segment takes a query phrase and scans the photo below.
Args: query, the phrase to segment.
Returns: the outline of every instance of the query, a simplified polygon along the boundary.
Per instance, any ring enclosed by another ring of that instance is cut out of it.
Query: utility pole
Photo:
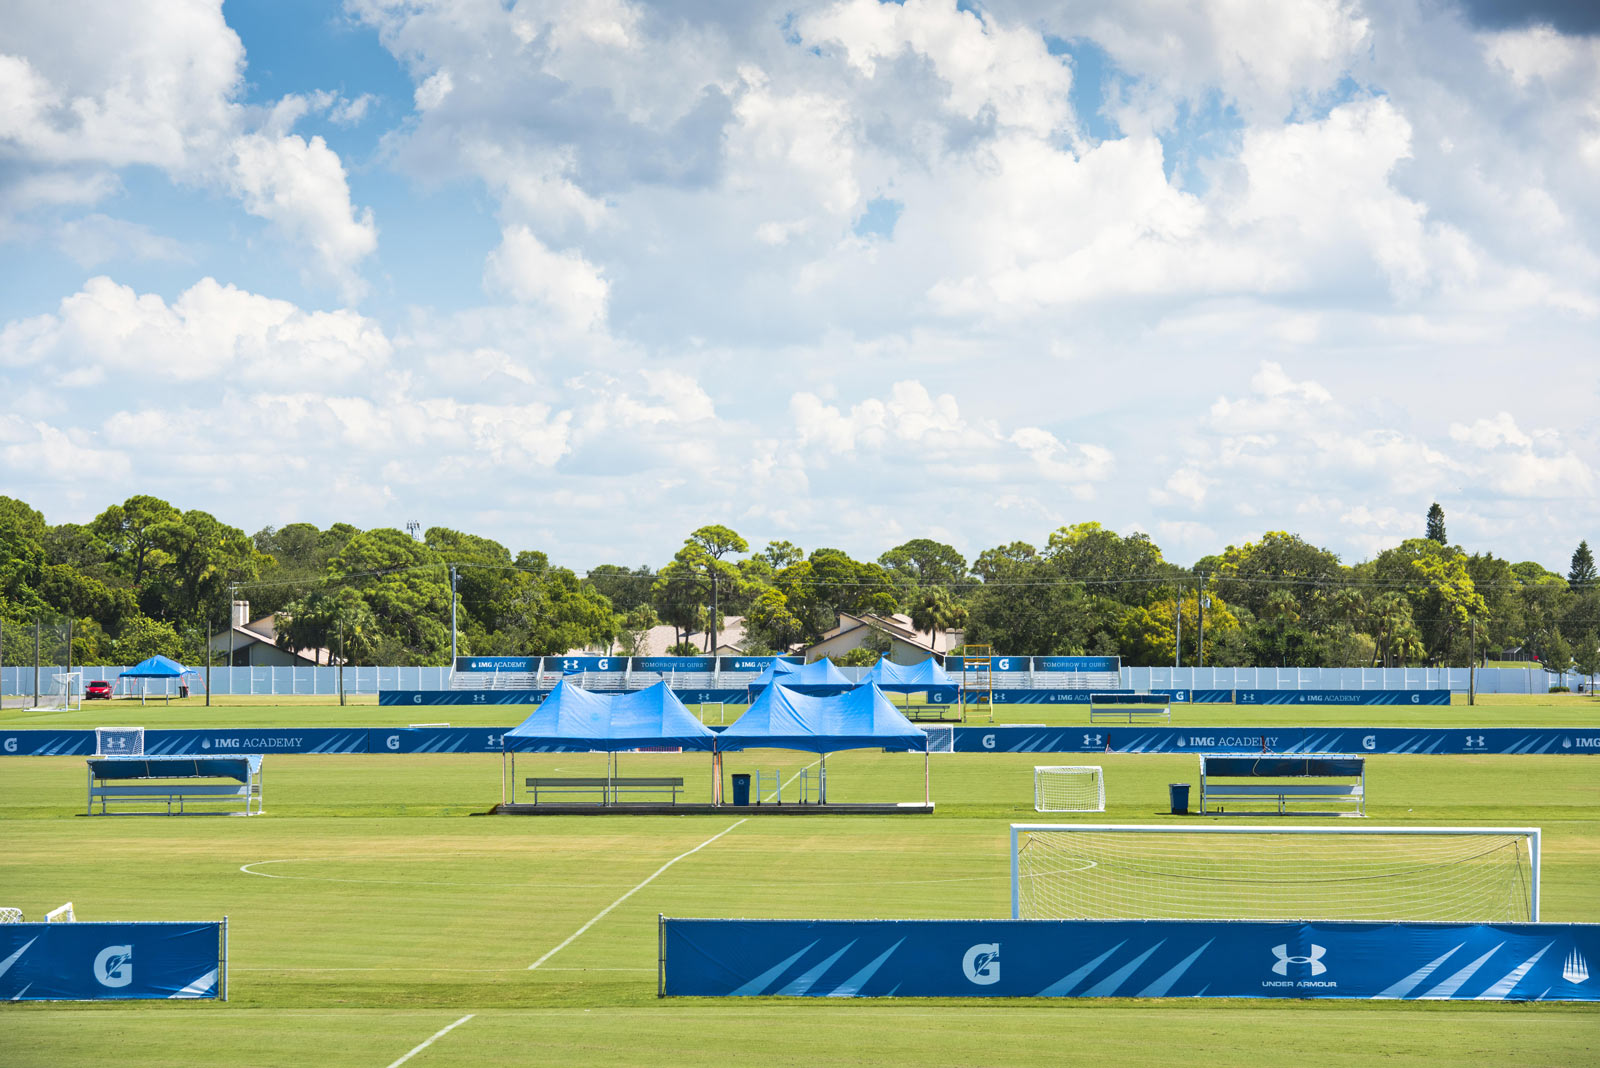
[[[710,647],[707,652],[715,658],[718,643],[717,627],[719,618],[718,607],[718,588],[717,561],[713,556],[710,566],[711,570],[712,596],[709,643]]]
[[[33,674],[34,678],[34,699],[33,704],[36,709],[40,703],[40,658],[41,636],[41,619],[36,611],[35,622],[34,668]]]
[[[449,565],[451,590],[451,670],[454,671],[457,653],[457,569],[455,564]]]
[[[340,621],[340,642],[338,676],[338,682],[340,705],[344,707],[346,700],[343,673],[346,660],[344,635],[345,629],[344,621],[341,614]]]
[[[207,639],[205,645],[205,655],[206,659],[205,672],[205,706],[210,708],[211,702],[212,678],[212,662],[214,658],[214,652],[211,647],[213,636],[208,623],[207,630]]]
[[[1199,573],[1199,587],[1197,595],[1198,627],[1198,651],[1196,667],[1204,668],[1204,610],[1208,599],[1205,590],[1205,578],[1204,573]]]
[[[1181,667],[1181,611],[1182,587],[1181,582],[1177,587],[1175,607],[1175,657],[1174,664],[1175,670]],[[1174,685],[1176,685],[1176,679],[1174,679]]]
[[[228,626],[229,642],[228,647],[229,655],[228,659],[230,696],[232,693],[232,672],[235,661],[235,650],[234,646],[236,625],[234,617],[237,593],[237,584],[230,584],[230,594],[228,608]]]

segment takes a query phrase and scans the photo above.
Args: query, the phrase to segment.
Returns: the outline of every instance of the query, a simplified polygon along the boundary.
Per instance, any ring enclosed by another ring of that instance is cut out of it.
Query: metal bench
[[[240,810],[229,814],[255,815],[263,812],[262,756],[181,756],[168,757],[98,758],[88,760],[88,814],[107,814],[113,806],[131,806],[145,813],[184,814],[200,806],[230,806]]]
[[[1105,694],[1090,694],[1089,707],[1089,719],[1091,723],[1106,721],[1130,723],[1152,720],[1170,723],[1170,699],[1164,694],[1121,693]]]
[[[1226,802],[1245,802],[1256,807],[1231,812],[1244,815],[1289,814],[1290,805],[1347,806],[1343,811],[1297,813],[1305,815],[1333,815],[1364,816],[1365,780],[1362,756],[1320,755],[1301,757],[1270,756],[1250,757],[1200,755],[1199,814],[1230,814]],[[1335,783],[1301,781],[1314,778],[1340,778],[1354,781]],[[1216,782],[1220,779],[1283,780],[1274,782]],[[1269,810],[1258,807],[1264,802],[1272,806]]]
[[[906,718],[914,722],[928,720],[943,722],[949,721],[958,722],[963,718],[962,706],[946,703],[937,703],[915,706],[906,706],[901,709]]]
[[[527,777],[524,788],[532,792],[532,803],[539,804],[539,794],[599,794],[601,805],[616,804],[623,795],[651,795],[670,794],[671,802],[676,804],[685,779],[677,777]]]

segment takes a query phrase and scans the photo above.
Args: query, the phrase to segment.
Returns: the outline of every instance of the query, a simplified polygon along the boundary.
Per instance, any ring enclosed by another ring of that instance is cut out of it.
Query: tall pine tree
[[[1600,574],[1597,570],[1593,554],[1584,539],[1572,554],[1568,579],[1570,587],[1574,592],[1583,593],[1595,588],[1600,582]]]
[[[1438,503],[1433,502],[1427,514],[1426,538],[1442,545],[1448,544],[1446,532],[1444,511]]]

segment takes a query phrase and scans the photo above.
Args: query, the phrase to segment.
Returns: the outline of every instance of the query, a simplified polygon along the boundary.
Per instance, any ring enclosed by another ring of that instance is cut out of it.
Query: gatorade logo
[[[93,961],[93,970],[95,978],[101,985],[111,988],[127,987],[132,981],[132,945],[114,945],[103,948]]]
[[[982,744],[985,749],[995,749],[996,737],[994,734],[985,734],[982,739]]]
[[[8,737],[4,743],[5,752],[14,753],[18,751],[18,743],[16,737]]]
[[[974,944],[966,952],[962,961],[962,966],[965,977],[975,985],[992,985],[1000,980],[1000,945],[996,943]]]
[[[386,740],[386,745],[389,750],[394,751],[399,749],[399,735],[389,735]]]

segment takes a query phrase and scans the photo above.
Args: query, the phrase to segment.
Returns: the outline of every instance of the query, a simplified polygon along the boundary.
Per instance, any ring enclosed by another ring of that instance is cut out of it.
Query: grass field
[[[233,1000],[225,1004],[6,1005],[0,1011],[0,1065],[185,1064],[388,1066],[447,1026],[472,1016],[405,1063],[423,1068],[485,1064],[780,1065],[1150,1064],[1182,1059],[1224,1064],[1472,1064],[1571,1065],[1600,1063],[1600,1010],[1576,1006],[1224,1001],[893,1001],[837,1004],[773,999],[659,1001],[655,996],[656,916],[944,917],[1008,913],[1007,823],[1032,819],[1032,755],[961,754],[934,758],[935,816],[786,818],[722,816],[494,817],[479,815],[500,798],[500,762],[495,756],[367,757],[269,756],[263,818],[85,818],[81,758],[0,760],[0,904],[24,908],[30,918],[71,899],[81,919],[231,919]],[[1590,757],[1371,757],[1369,823],[1531,824],[1544,828],[1544,919],[1600,921],[1600,762]],[[1109,822],[1164,821],[1166,783],[1194,779],[1193,756],[1104,756]],[[838,801],[921,798],[921,758],[860,751],[829,757],[830,798]],[[218,707],[185,721],[376,722],[377,708]],[[685,775],[698,799],[710,793],[705,756],[625,755],[624,771]],[[801,753],[729,754],[726,772],[781,768],[787,778],[813,762]],[[600,773],[600,755],[520,757],[518,773]],[[1552,701],[1446,711],[1492,723],[1491,712],[1549,724]],[[665,863],[722,834],[647,882]]]
[[[76,728],[129,725],[157,728],[243,725],[262,727],[369,726],[402,726],[417,722],[448,722],[457,726],[509,726],[521,721],[531,710],[526,706],[379,706],[373,696],[353,698],[344,707],[328,697],[278,697],[216,696],[209,708],[199,696],[167,703],[124,699],[90,702],[77,711],[32,710],[9,706],[0,711],[0,726],[19,728]],[[1473,707],[1458,693],[1450,706],[1236,706],[1232,704],[1172,705],[1172,726],[1509,726],[1600,726],[1600,699],[1592,695],[1481,695]],[[999,724],[1089,725],[1087,705],[996,705],[993,720]],[[732,722],[745,708],[734,704],[719,710],[714,704],[701,712],[708,723]],[[987,712],[968,717],[969,725],[988,724]]]

